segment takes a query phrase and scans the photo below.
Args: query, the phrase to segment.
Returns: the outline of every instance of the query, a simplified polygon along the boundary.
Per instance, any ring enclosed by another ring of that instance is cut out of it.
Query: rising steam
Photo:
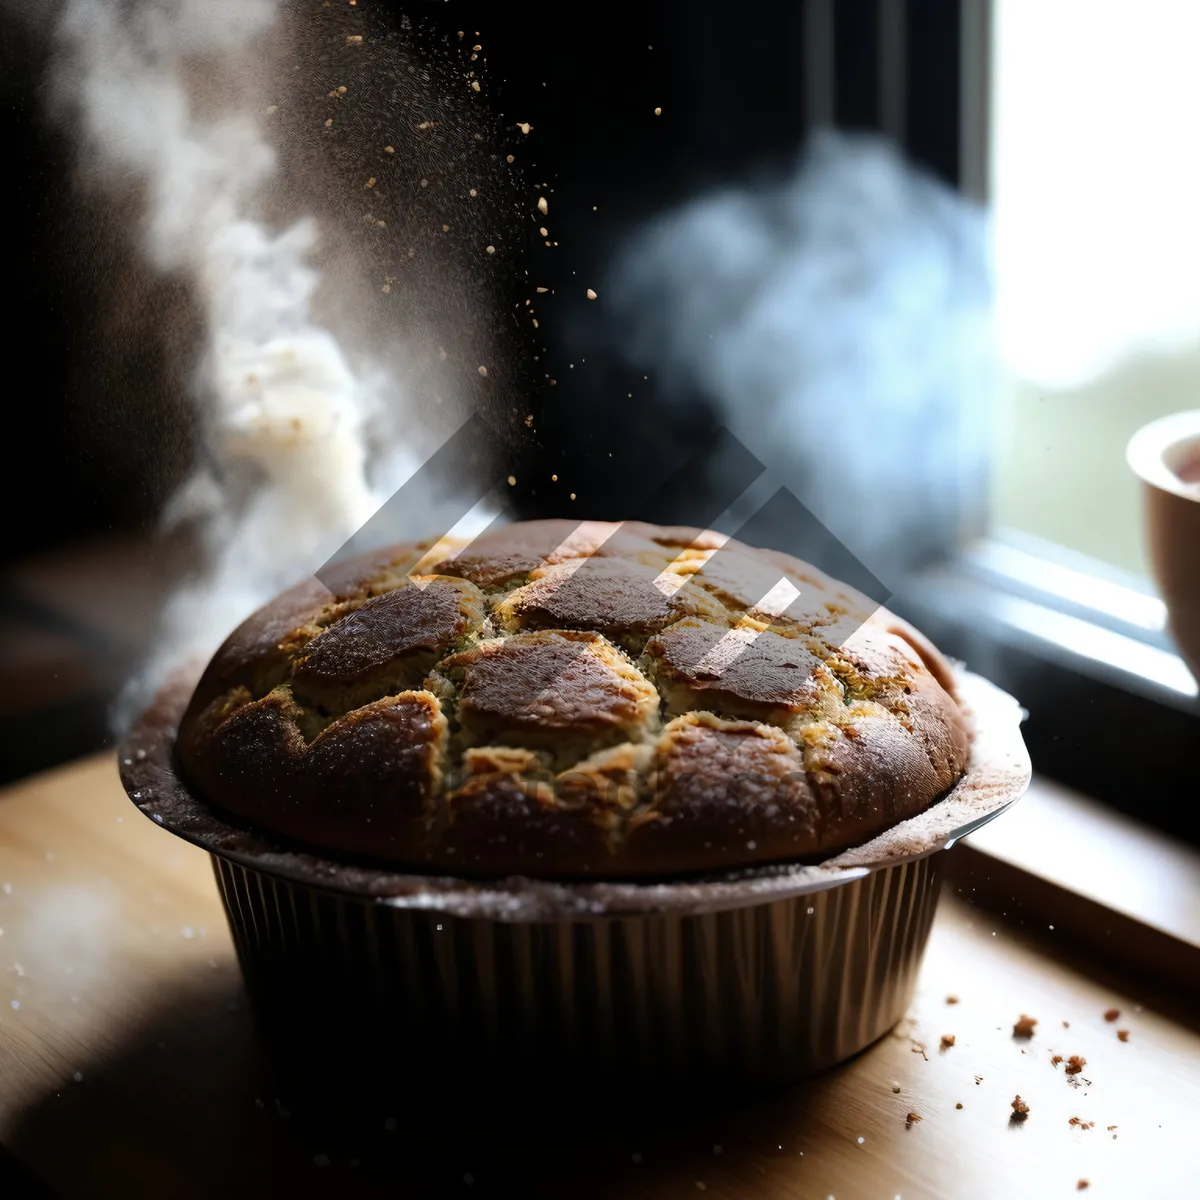
[[[143,255],[155,270],[182,278],[197,300],[205,324],[202,347],[190,381],[203,420],[204,462],[168,507],[166,521],[197,524],[206,565],[167,604],[157,654],[119,704],[118,723],[129,720],[171,669],[188,659],[203,659],[244,616],[282,586],[310,574],[368,518],[417,465],[421,439],[404,393],[381,364],[359,353],[353,362],[335,332],[314,315],[314,294],[323,280],[314,260],[320,233],[317,219],[304,212],[280,223],[278,152],[268,134],[274,99],[288,78],[279,0],[145,0],[137,4],[68,0],[57,33],[57,62],[53,75],[60,110],[70,114],[79,142],[84,173],[140,195]],[[381,446],[376,419],[385,402],[392,416],[405,415],[406,441]]]
[[[772,470],[772,488],[784,483],[828,530],[888,584],[957,537],[986,460],[991,302],[983,216],[949,189],[912,168],[885,141],[823,132],[787,179],[754,186],[732,186],[697,197],[635,231],[616,259],[604,291],[617,325],[610,343],[640,369],[655,369],[682,404],[700,393],[712,400],[731,431]],[[752,516],[753,505],[732,522]]]

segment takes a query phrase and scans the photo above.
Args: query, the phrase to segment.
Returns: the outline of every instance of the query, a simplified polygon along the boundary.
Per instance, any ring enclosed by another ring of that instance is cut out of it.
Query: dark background
[[[479,31],[486,48],[487,96],[500,124],[526,120],[536,125],[526,177],[552,184],[556,249],[547,251],[532,226],[528,255],[541,278],[574,294],[567,281],[593,278],[622,230],[699,187],[770,176],[793,168],[811,118],[805,110],[805,4],[759,0],[575,1],[569,16],[496,1],[398,4],[387,7],[412,16],[420,39],[455,39],[456,30]],[[4,562],[97,531],[146,528],[188,466],[193,434],[181,384],[151,336],[138,337],[137,320],[152,321],[154,302],[137,289],[139,307],[124,316],[125,345],[115,348],[109,308],[123,286],[116,267],[94,276],[80,267],[96,257],[89,239],[87,202],[70,188],[71,147],[44,119],[45,32],[7,19],[0,28],[0,130],[8,162],[0,202],[7,245],[8,303],[3,337],[10,369],[0,502],[10,517],[0,549]],[[539,436],[522,479],[563,479],[562,495],[546,484],[517,490],[516,502],[525,516],[567,512],[567,488],[587,497],[590,516],[619,516],[627,478],[645,464],[627,453],[607,458],[613,445],[682,454],[703,439],[713,419],[703,396],[696,397],[691,424],[664,427],[653,381],[592,357],[587,373],[556,369],[557,389],[519,397],[522,406],[537,411]],[[911,159],[951,183],[959,179],[959,0],[923,0],[905,6],[905,149]],[[880,127],[880,0],[837,0],[834,9],[834,113],[843,129]],[[540,333],[551,365],[571,357],[570,331],[583,301],[560,300],[540,310]]]
[[[489,381],[514,476],[513,515],[708,522],[693,509],[630,512],[631,497],[687,459],[714,473],[703,456],[717,422],[713,404],[701,393],[667,404],[660,380],[631,371],[611,349],[588,347],[586,370],[567,370],[602,305],[590,306],[582,293],[624,233],[684,197],[720,183],[768,182],[793,171],[809,131],[823,114],[843,130],[880,130],[884,125],[880,59],[887,51],[905,81],[899,107],[907,158],[954,186],[959,180],[961,0],[917,0],[885,10],[891,0],[743,0],[734,6],[709,0],[581,0],[546,11],[497,0],[362,0],[333,21],[370,19],[401,29],[429,59],[448,63],[479,30],[483,92],[499,156],[514,148],[521,157],[513,183],[527,202],[534,184],[546,183],[555,248],[546,249],[534,219],[514,261],[555,294],[538,299],[539,330],[515,327],[511,313],[529,297],[529,279],[511,269],[490,319],[508,340],[512,362]],[[0,504],[7,516],[0,544],[0,781],[12,779],[112,743],[111,701],[151,646],[163,598],[189,557],[154,536],[161,507],[191,472],[200,443],[182,355],[164,332],[164,316],[193,329],[185,282],[153,275],[138,253],[136,204],[111,221],[113,201],[75,186],[72,143],[49,118],[48,41],[62,4],[6,8],[0,20],[0,127],[6,166],[0,198],[8,299],[3,326],[7,418],[0,446]],[[832,55],[818,55],[805,30],[822,11]],[[902,15],[885,47],[882,16]],[[823,79],[818,112],[808,108],[816,77]],[[535,125],[528,140],[513,133],[517,121]],[[328,19],[305,7],[304,21]]]

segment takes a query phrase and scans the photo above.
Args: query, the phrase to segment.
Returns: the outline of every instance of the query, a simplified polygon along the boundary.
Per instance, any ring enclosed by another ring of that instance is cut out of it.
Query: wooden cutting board
[[[42,775],[0,793],[0,1144],[37,1179],[62,1196],[208,1197],[218,1195],[657,1197],[709,1196],[749,1200],[962,1197],[1177,1197],[1192,1193],[1197,1160],[1195,1120],[1200,1111],[1200,1038],[1168,998],[1152,998],[1133,977],[1119,991],[1103,985],[1048,928],[1032,940],[950,893],[943,901],[908,1021],[846,1067],[782,1092],[636,1120],[615,1110],[604,1121],[564,1121],[552,1095],[542,1111],[513,1110],[497,1095],[495,1122],[466,1126],[451,1112],[431,1112],[420,1128],[383,1126],[346,1141],[301,1128],[271,1097],[207,856],[145,820],[124,797],[108,754]],[[1031,1040],[1014,1040],[1011,1026],[1024,1013],[1039,1021]],[[1088,1064],[1072,1081],[1055,1056],[1084,1055]],[[1031,1108],[1023,1123],[1009,1120],[1017,1093]]]

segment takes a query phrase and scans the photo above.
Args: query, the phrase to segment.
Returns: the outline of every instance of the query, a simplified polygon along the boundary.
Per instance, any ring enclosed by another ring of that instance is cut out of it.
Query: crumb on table
[[[952,994],[947,996],[945,1002],[949,1005],[954,1005],[959,1003],[959,998],[955,995]]]
[[[1056,1066],[1062,1062],[1063,1062],[1063,1056],[1057,1054],[1052,1056],[1050,1061],[1052,1066]]]
[[[954,1046],[956,1041],[956,1036],[952,1034],[945,1034],[941,1036],[940,1042],[940,1046],[943,1051]]]
[[[1064,1069],[1066,1074],[1073,1076],[1079,1074],[1086,1065],[1086,1059],[1078,1055],[1073,1055],[1068,1058],[1066,1067]]]
[[[906,1115],[905,1124],[906,1122],[906,1128],[911,1128],[913,1124],[920,1122],[923,1118],[919,1114],[910,1111]]]
[[[1120,1010],[1116,1008],[1110,1008],[1103,1013],[1105,1022],[1112,1022],[1118,1019],[1120,1015]]]
[[[1034,1028],[1038,1023],[1037,1019],[1029,1016],[1025,1014],[1021,1014],[1019,1020],[1014,1023],[1012,1036],[1015,1038],[1030,1038],[1033,1036]]]
[[[1029,1105],[1017,1094],[1011,1103],[1012,1110],[1016,1119],[1024,1120],[1030,1111]]]
[[[1129,1030],[1117,1030],[1117,1039],[1122,1042],[1127,1042],[1129,1038]]]

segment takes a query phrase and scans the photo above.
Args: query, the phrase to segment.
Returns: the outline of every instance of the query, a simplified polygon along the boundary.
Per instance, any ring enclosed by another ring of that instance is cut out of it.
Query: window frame
[[[1194,844],[1200,844],[1200,811],[1179,799],[1200,792],[1200,700],[1197,685],[1165,632],[1165,609],[1150,583],[1073,551],[994,523],[989,480],[985,474],[971,481],[961,517],[959,549],[948,561],[919,570],[896,593],[889,606],[927,632],[944,650],[1014,695],[1030,713],[1024,730],[1036,770]],[[993,0],[963,0],[961,30],[960,192],[980,205],[988,203]]]

